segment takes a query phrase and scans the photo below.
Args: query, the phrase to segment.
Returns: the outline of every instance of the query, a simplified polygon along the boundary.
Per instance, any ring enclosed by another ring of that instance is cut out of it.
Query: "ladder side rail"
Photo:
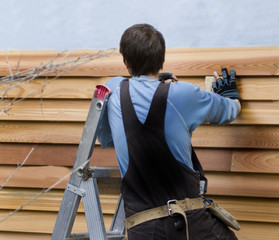
[[[60,207],[54,228],[52,236],[52,240],[59,239],[64,239],[70,235],[74,222],[80,202],[80,197],[76,194],[70,191],[66,188],[64,192],[63,198]],[[73,174],[71,175],[69,183],[74,186],[79,187],[81,183],[82,179],[78,174],[77,169],[79,167],[87,161],[89,154],[90,149],[93,142],[88,146],[89,141],[84,140],[88,137],[89,132],[95,134],[95,131],[92,130],[93,124],[91,126],[90,124],[94,119],[92,115],[94,114],[94,110],[96,99],[92,99],[89,111],[80,142],[77,152],[73,169]],[[97,123],[94,121],[94,125]],[[93,138],[93,135],[89,137]]]
[[[97,136],[98,129],[100,121],[104,114],[109,95],[106,95],[104,100],[94,97],[91,102],[90,108],[84,128],[79,146],[77,152],[75,162],[73,168],[73,170],[75,170],[84,164],[91,156],[92,155],[96,140]],[[78,172],[76,172],[72,174],[70,178],[69,183],[73,185],[77,184],[79,185],[81,180],[80,175],[79,177]],[[87,167],[89,164],[88,162]]]
[[[85,212],[86,219],[90,240],[107,240],[106,232],[103,215],[102,211],[101,206],[98,189],[97,182],[96,178],[91,178],[86,181],[82,181],[81,188],[85,190],[86,194],[84,195],[82,199]]]
[[[124,223],[125,219],[124,204],[123,198],[121,194],[120,194],[116,208],[112,222],[108,234],[112,235],[116,235],[124,237],[124,233],[125,227]]]
[[[79,167],[85,164],[88,166],[87,160],[89,159],[93,151],[97,135],[98,126],[100,122],[100,120],[103,116],[108,99],[109,98],[110,90],[104,86],[100,86],[100,88],[97,86],[93,96],[83,132],[74,163],[73,172],[70,178],[69,183],[71,185],[78,188],[80,187],[82,179],[78,171],[76,171]],[[69,237],[71,233],[74,222],[80,202],[81,196],[71,191],[70,192],[66,187],[58,215],[56,221],[51,239],[54,240],[60,239],[63,240]]]
[[[51,239],[54,240],[60,239],[63,240],[70,236],[73,226],[80,202],[80,196],[66,189],[65,190],[64,195],[61,204],[56,221]]]

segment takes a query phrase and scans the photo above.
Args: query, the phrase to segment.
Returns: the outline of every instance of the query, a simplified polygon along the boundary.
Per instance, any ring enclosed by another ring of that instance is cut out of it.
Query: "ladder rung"
[[[71,234],[69,238],[66,238],[66,240],[90,240],[89,238],[89,234],[87,233],[74,233],[72,234]],[[107,235],[108,240],[122,240],[124,237],[124,235],[120,234],[121,233],[117,234],[114,232],[108,232]]]
[[[94,167],[90,167],[93,171],[93,177],[98,178],[104,178],[108,177],[113,178],[119,178],[121,177],[119,169],[119,167],[98,167],[92,166]]]

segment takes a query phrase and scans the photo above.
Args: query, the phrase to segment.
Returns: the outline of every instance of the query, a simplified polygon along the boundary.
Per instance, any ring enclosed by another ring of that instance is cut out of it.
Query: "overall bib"
[[[131,99],[129,92],[129,80],[124,80],[121,85],[120,95],[122,116],[127,140],[129,157],[129,164],[128,169],[121,183],[121,191],[123,196],[126,218],[139,212],[164,205],[170,200],[175,199],[180,200],[186,198],[196,198],[200,196],[200,179],[199,172],[193,172],[189,171],[175,159],[170,150],[165,139],[164,128],[164,123],[168,92],[170,84],[160,83],[154,94],[146,120],[143,124],[137,118]],[[128,231],[128,240],[185,240],[186,225],[183,217],[179,216],[170,216],[145,222],[132,228]],[[188,223],[189,239],[194,240],[202,240],[225,239],[230,240],[237,239],[232,231],[220,221],[209,213],[206,209],[199,209],[186,212]],[[192,152],[192,159],[194,167],[201,166],[194,152]]]

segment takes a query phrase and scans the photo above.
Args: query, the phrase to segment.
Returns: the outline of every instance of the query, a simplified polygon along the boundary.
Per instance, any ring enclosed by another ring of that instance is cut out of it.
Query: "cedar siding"
[[[220,71],[221,67],[234,68],[237,74],[239,91],[242,98],[242,113],[232,124],[221,126],[202,125],[194,132],[192,142],[205,170],[209,181],[208,196],[214,199],[240,221],[241,229],[237,234],[240,240],[276,240],[279,235],[279,66],[279,47],[238,47],[234,48],[213,48],[167,49],[164,71],[173,72],[180,81],[186,81],[199,85],[204,90],[204,79],[216,70]],[[107,55],[67,71],[60,77],[52,81],[50,77],[44,90],[31,96],[27,96],[47,81],[44,77],[38,78],[25,85],[17,87],[7,93],[7,98],[24,97],[28,98],[14,105],[7,113],[0,113],[0,186],[25,158],[33,146],[34,150],[24,166],[20,169],[0,192],[0,218],[4,217],[40,192],[43,188],[47,188],[70,172],[73,164],[94,89],[97,84],[104,84],[111,76],[128,75],[118,50],[110,50]],[[0,224],[0,239],[50,239],[67,181],[67,179]],[[25,70],[39,66],[43,62],[47,62],[57,54],[55,51],[1,51],[0,56],[0,76],[5,76],[16,69],[20,58],[19,70]],[[99,181],[99,189],[106,227],[109,228],[118,198],[120,178],[114,179],[103,179]],[[90,161],[91,165],[104,166],[117,166],[116,156],[113,148],[101,149],[98,142]],[[87,232],[83,208],[81,203],[75,223],[73,232]],[[76,51],[66,58],[70,59],[86,53],[96,52],[96,50]],[[0,84],[0,91],[8,87]]]

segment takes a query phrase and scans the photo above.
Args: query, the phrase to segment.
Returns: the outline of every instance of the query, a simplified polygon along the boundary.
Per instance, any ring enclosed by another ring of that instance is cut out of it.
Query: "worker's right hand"
[[[218,73],[214,71],[214,75],[216,79],[216,82],[213,82],[212,87],[214,92],[221,95],[221,96],[233,99],[235,99],[239,100],[240,103],[241,101],[241,99],[237,88],[236,81],[236,75],[234,70],[232,68],[230,71],[230,76],[228,76],[227,70],[226,68],[222,68],[222,73],[223,79],[219,77]]]
[[[164,73],[160,73],[159,76],[159,81],[166,83],[168,83],[168,84],[172,82],[177,82],[178,80],[172,73],[168,72],[162,72]]]

